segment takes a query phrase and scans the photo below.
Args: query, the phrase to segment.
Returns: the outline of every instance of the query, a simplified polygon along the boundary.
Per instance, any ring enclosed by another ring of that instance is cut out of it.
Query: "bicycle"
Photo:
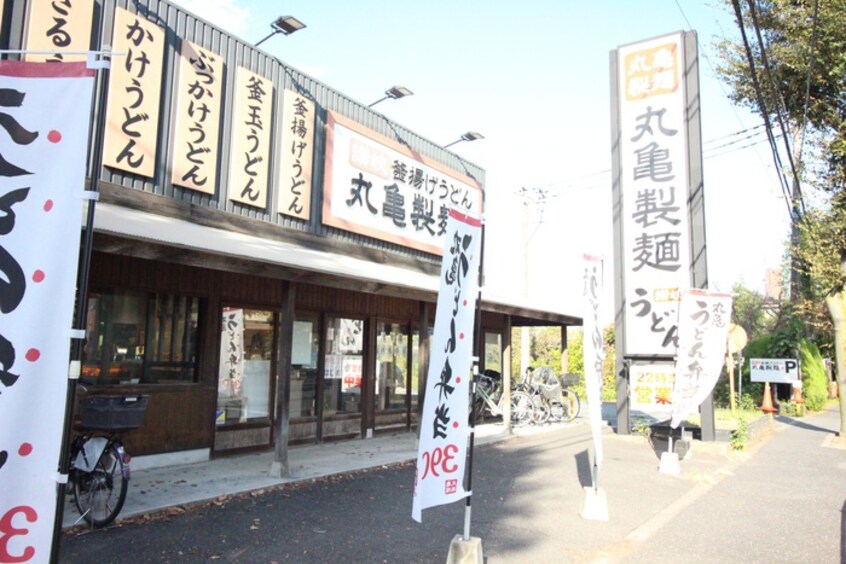
[[[580,377],[574,374],[568,374],[558,378],[550,367],[542,367],[535,370],[529,368],[525,384],[534,406],[533,422],[537,424],[544,424],[550,419],[557,422],[571,422],[577,417],[580,411],[580,398],[576,392],[569,389],[570,385],[577,383]]]
[[[125,503],[130,475],[130,455],[125,452],[120,433],[140,427],[146,408],[148,396],[89,396],[80,400],[79,408],[80,422],[78,426],[80,434],[73,439],[71,445],[69,477],[74,503],[83,519],[93,527],[104,527],[114,521]]]
[[[502,391],[501,379],[497,379],[494,374],[499,375],[494,371],[487,370],[477,378],[476,393],[474,400],[474,408],[476,412],[477,421],[482,421],[486,410],[494,416],[499,416],[503,414],[505,395]],[[531,399],[527,393],[512,390],[510,400],[511,424],[515,427],[521,427],[531,422],[533,409]]]

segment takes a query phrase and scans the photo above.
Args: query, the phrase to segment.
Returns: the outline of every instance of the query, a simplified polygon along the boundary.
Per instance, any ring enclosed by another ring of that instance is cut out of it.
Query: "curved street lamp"
[[[393,87],[385,91],[385,96],[368,105],[368,107],[372,107],[381,102],[388,99],[397,99],[408,96],[412,95],[413,93],[411,90],[403,86],[393,86]]]
[[[255,48],[271,37],[277,34],[289,35],[297,31],[306,27],[306,25],[294,17],[292,16],[281,16],[274,21],[270,25],[273,31],[255,44]]]
[[[457,143],[464,141],[473,141],[479,139],[483,139],[484,137],[483,135],[477,132],[473,131],[469,131],[463,134],[462,134],[460,138],[444,146],[443,148],[447,148]]]

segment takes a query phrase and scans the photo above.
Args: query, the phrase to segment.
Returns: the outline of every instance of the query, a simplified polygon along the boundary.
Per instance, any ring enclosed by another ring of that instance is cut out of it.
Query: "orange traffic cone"
[[[773,407],[772,395],[769,382],[765,382],[765,388],[764,388],[762,404],[760,407],[761,410],[766,413],[775,413],[777,410]]]

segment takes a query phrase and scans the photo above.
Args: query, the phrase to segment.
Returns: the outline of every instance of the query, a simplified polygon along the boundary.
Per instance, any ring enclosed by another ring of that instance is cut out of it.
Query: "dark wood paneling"
[[[177,386],[167,389],[159,387],[150,388],[135,387],[131,389],[111,387],[97,388],[97,395],[123,395],[139,393],[149,396],[147,407],[142,425],[138,430],[127,432],[122,435],[127,452],[134,456],[204,448],[211,448],[214,414],[215,390],[206,386]]]

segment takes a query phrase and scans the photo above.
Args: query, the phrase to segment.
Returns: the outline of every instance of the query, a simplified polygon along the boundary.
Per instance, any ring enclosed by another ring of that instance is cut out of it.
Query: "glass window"
[[[327,325],[323,409],[324,417],[342,413],[360,413],[362,409],[361,402],[363,357],[364,347],[364,321],[360,319],[328,318]]]
[[[400,324],[380,321],[377,328],[377,345],[376,402],[376,410],[402,409],[406,407],[408,363],[408,328]]]
[[[83,352],[82,377],[90,384],[139,384],[176,382],[197,382],[197,348],[199,299],[194,297],[121,291],[93,293],[89,294],[87,321],[87,338]]]
[[[294,321],[293,330],[291,362],[292,367],[290,385],[289,418],[316,416],[316,408],[317,377],[319,344],[319,315],[297,314]]]
[[[218,401],[216,424],[221,425],[258,420],[267,420],[270,416],[271,372],[274,344],[274,312],[233,307],[225,307],[222,313],[221,338],[221,351],[219,368]]]
[[[493,370],[501,374],[502,372],[502,355],[501,334],[486,332],[485,334],[485,347],[484,370]]]

